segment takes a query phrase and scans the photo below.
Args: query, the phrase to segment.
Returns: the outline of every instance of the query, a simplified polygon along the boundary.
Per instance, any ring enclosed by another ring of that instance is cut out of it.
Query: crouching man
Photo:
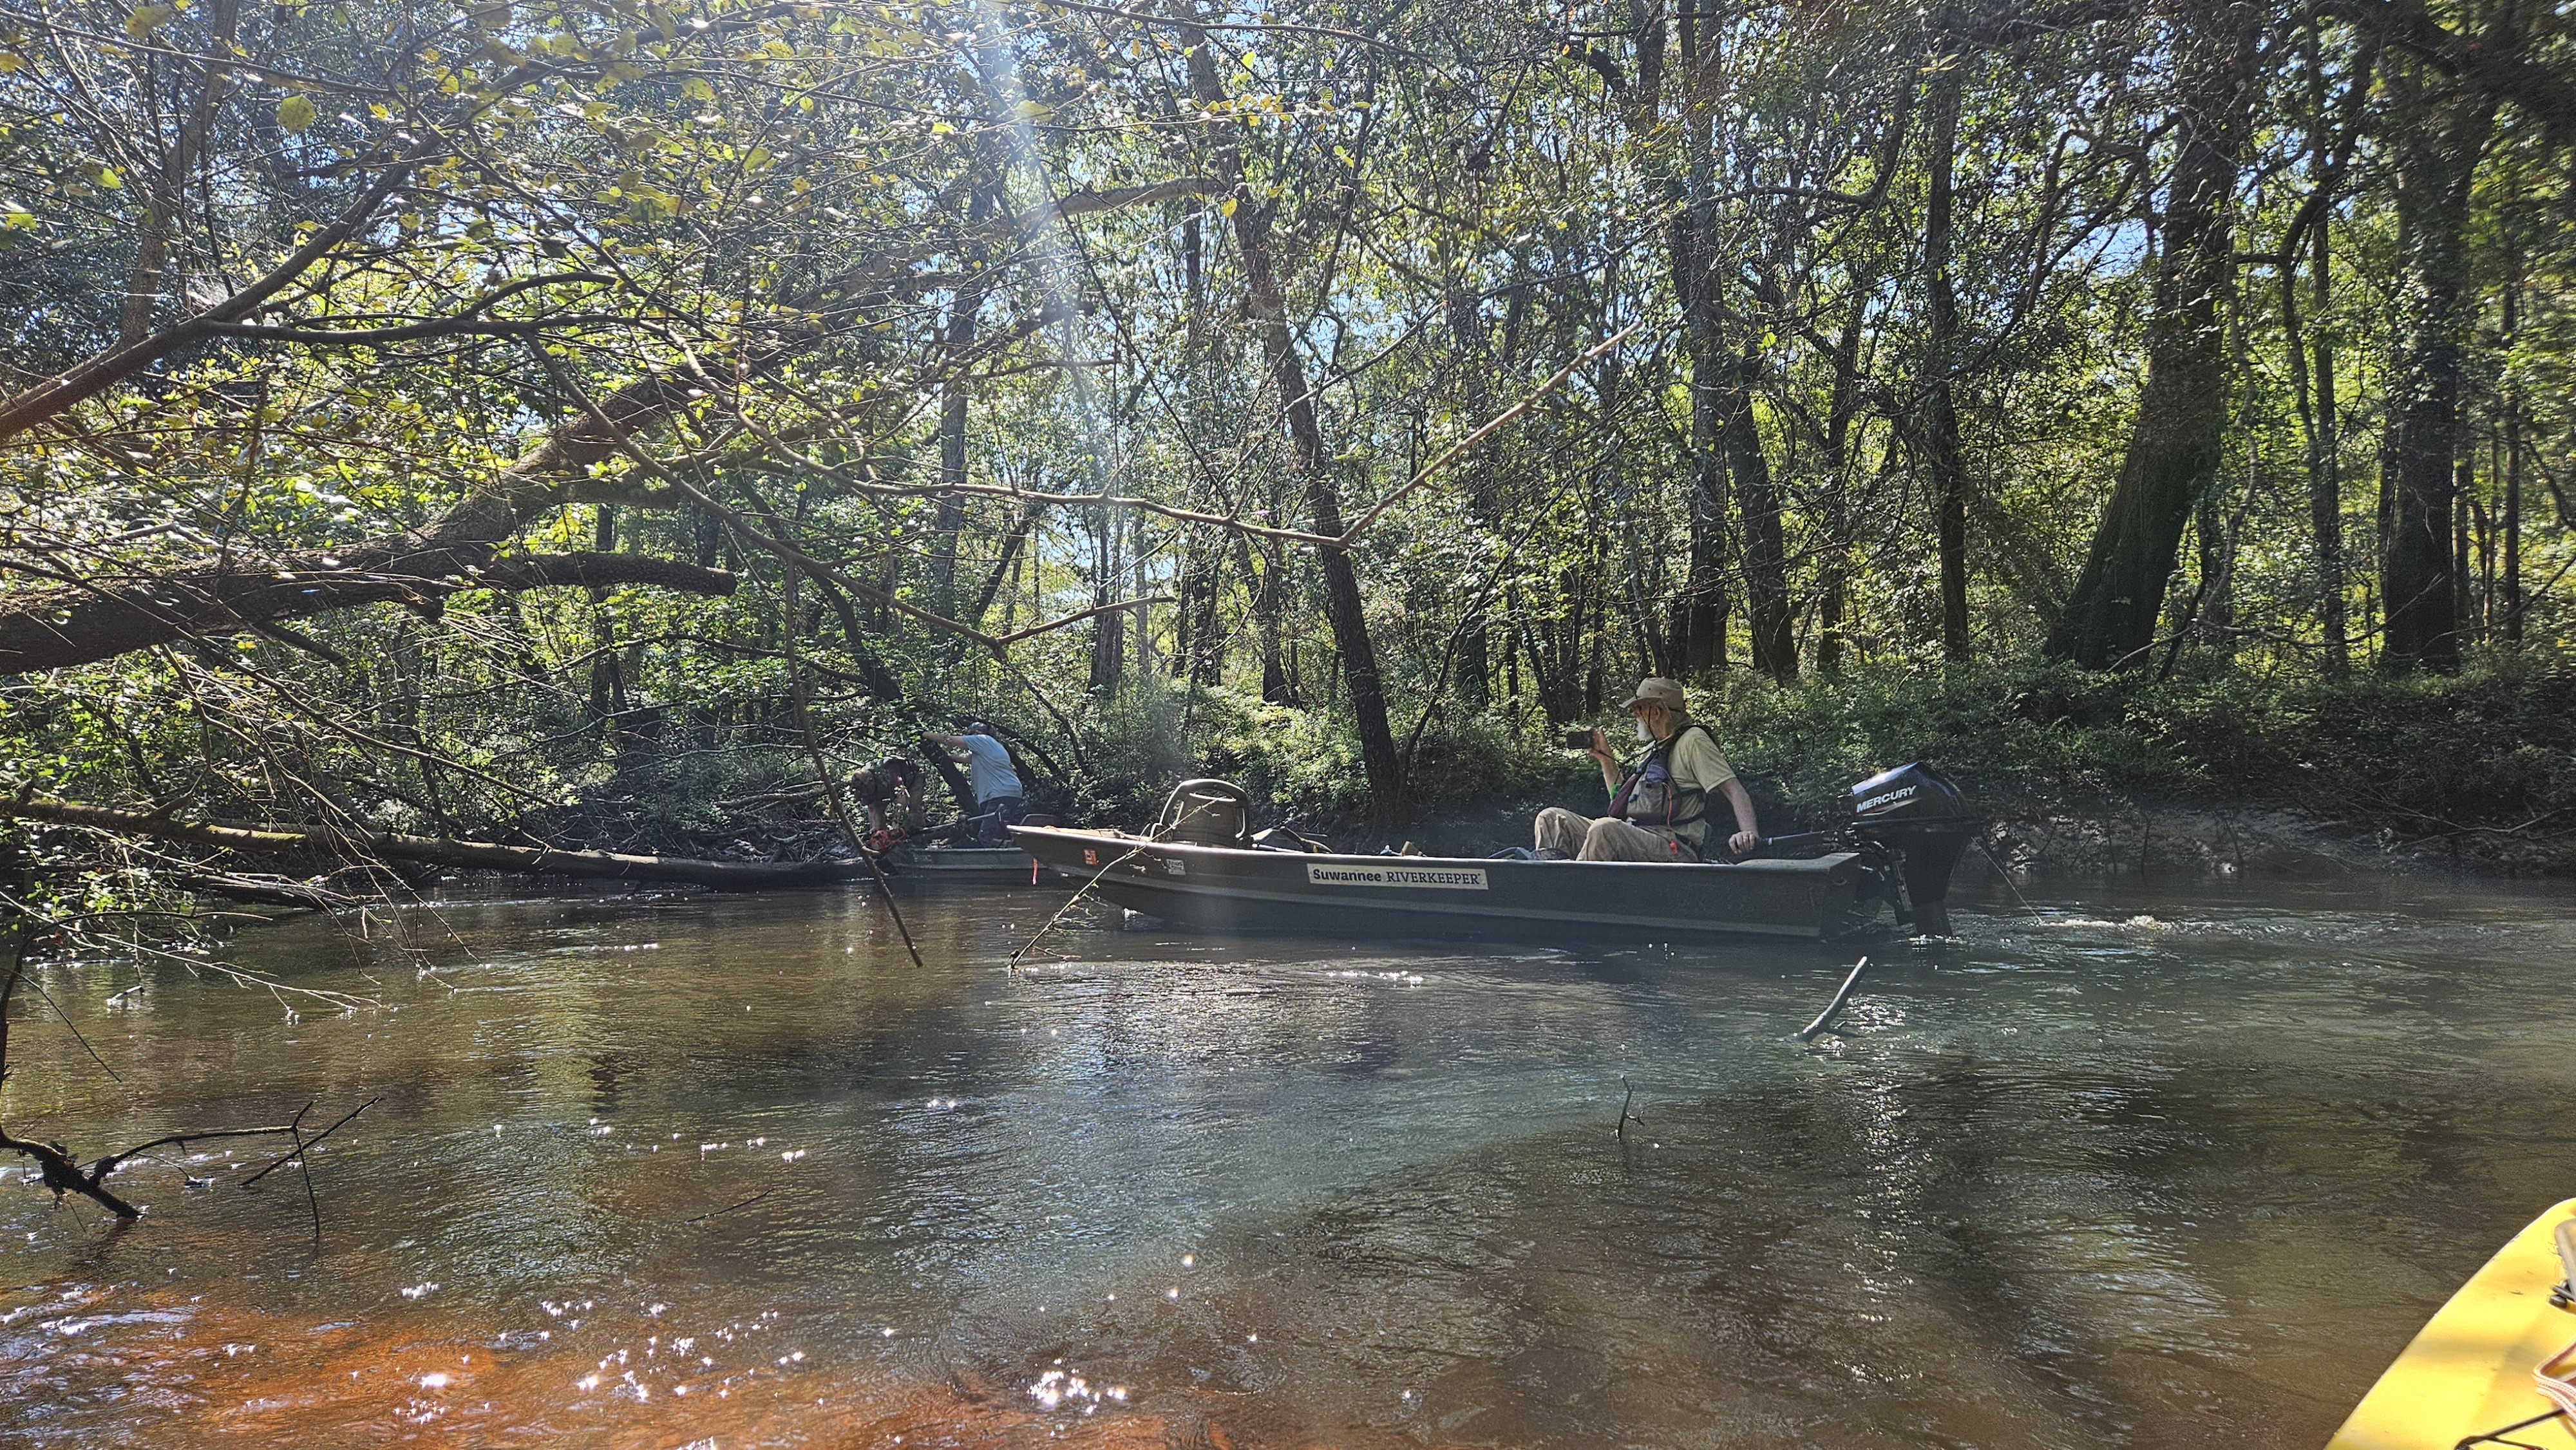
[[[1625,771],[1600,731],[1592,731],[1590,750],[1612,795],[1609,814],[1594,819],[1554,806],[1539,813],[1534,842],[1542,859],[1644,862],[1694,862],[1706,859],[1709,797],[1721,796],[1731,809],[1738,830],[1723,842],[1727,854],[1740,856],[1754,847],[1760,835],[1753,804],[1706,728],[1690,720],[1682,687],[1672,680],[1649,677],[1625,706],[1638,721],[1638,737],[1649,744],[1640,758]]]
[[[919,823],[923,786],[922,765],[903,756],[890,756],[858,771],[849,782],[852,795],[865,807],[868,830],[863,842],[869,851],[881,854],[906,840]]]

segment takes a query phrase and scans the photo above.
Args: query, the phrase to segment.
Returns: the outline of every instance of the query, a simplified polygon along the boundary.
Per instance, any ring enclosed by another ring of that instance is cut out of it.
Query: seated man
[[[1601,731],[1593,730],[1589,753],[1599,762],[1605,784],[1613,792],[1610,815],[1591,819],[1554,806],[1541,812],[1535,825],[1536,846],[1542,859],[1597,861],[1677,862],[1702,860],[1707,836],[1707,796],[1721,793],[1731,807],[1738,830],[1723,843],[1734,856],[1749,851],[1760,838],[1752,803],[1705,727],[1689,720],[1683,690],[1675,681],[1649,677],[1624,706],[1637,718],[1639,738],[1651,742],[1645,753],[1624,776]]]
[[[923,736],[924,741],[942,746],[967,769],[969,785],[976,798],[971,819],[975,833],[958,844],[1007,845],[1005,826],[1019,822],[1026,814],[1023,786],[1006,747],[992,736],[989,726],[979,721],[969,723],[960,736]]]
[[[903,756],[890,756],[858,771],[850,781],[851,794],[865,807],[868,828],[865,840],[869,850],[881,853],[904,840],[918,823],[922,794],[922,765]],[[890,821],[889,806],[895,807]]]

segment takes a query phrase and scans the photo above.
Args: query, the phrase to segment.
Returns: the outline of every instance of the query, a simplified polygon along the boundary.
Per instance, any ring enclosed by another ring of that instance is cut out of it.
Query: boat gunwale
[[[1027,835],[1041,839],[1096,840],[1115,843],[1130,851],[1171,852],[1220,858],[1300,859],[1313,863],[1384,865],[1394,861],[1424,867],[1508,867],[1531,866],[1695,871],[1713,868],[1726,871],[1747,871],[1763,875],[1829,874],[1834,867],[1860,859],[1860,852],[1843,851],[1810,858],[1758,858],[1739,862],[1705,861],[1642,862],[1620,861],[1522,860],[1506,857],[1471,857],[1302,852],[1154,839],[1111,829],[1011,826],[1013,836]],[[1085,866],[1052,868],[1071,872],[1112,870],[1111,866]]]
[[[1397,897],[1350,894],[1323,883],[1274,882],[1241,867],[1271,862],[1382,868],[1397,863],[1416,869],[1506,868],[1517,878],[1521,868],[1544,869],[1541,879],[1573,886],[1607,868],[1632,871],[1715,866],[1748,874],[1733,880],[1747,887],[1793,883],[1848,887],[1853,880],[1840,869],[1859,856],[1849,851],[1816,858],[1746,862],[1558,862],[1498,858],[1364,855],[1267,850],[1159,840],[1111,830],[1015,826],[1014,836],[1030,838],[1031,855],[1063,875],[1095,883],[1103,893],[1149,915],[1179,917],[1177,897],[1194,903],[1239,902],[1261,909],[1294,908],[1339,913],[1402,930],[1408,922],[1433,929],[1474,924],[1516,924],[1537,928],[1613,931],[1652,939],[1749,937],[1804,941],[1835,940],[1867,928],[1870,913],[1839,923],[1833,911],[1788,921],[1712,915],[1674,916],[1506,904],[1485,892],[1406,892]],[[1154,858],[1199,862],[1206,873],[1195,879],[1147,872],[1140,863]],[[1098,845],[1121,848],[1121,856],[1083,865],[1050,861],[1047,856]],[[1710,887],[1730,878],[1694,872],[1693,883]]]

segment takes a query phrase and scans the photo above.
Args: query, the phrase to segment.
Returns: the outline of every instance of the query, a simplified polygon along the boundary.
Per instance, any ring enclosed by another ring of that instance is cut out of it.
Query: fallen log
[[[225,873],[188,871],[173,875],[170,882],[190,892],[285,908],[326,911],[361,906],[361,899],[281,878],[242,877]]]
[[[308,853],[352,859],[406,860],[453,867],[588,878],[680,882],[730,892],[827,886],[861,878],[868,870],[864,861],[742,862],[583,850],[559,850],[341,828],[318,830],[221,821],[182,821],[168,815],[102,807],[38,796],[0,798],[0,817],[49,822],[252,854]]]

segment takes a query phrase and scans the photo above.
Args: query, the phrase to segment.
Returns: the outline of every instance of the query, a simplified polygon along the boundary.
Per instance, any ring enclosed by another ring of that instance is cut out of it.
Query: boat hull
[[[2552,1411],[2554,1405],[2538,1390],[2533,1371],[2576,1340],[2576,1313],[2553,1306],[2550,1291],[2569,1271],[2554,1246],[2555,1229],[2576,1215],[2576,1198],[2554,1205],[2509,1242],[2446,1303],[2390,1366],[2328,1443],[2328,1450],[2447,1450]],[[2563,1415],[2514,1429],[2499,1442],[2542,1450],[2576,1450],[2576,1430]]]
[[[1858,855],[1844,853],[1810,860],[1707,864],[1532,862],[1484,859],[1307,854],[1151,841],[1118,833],[1014,827],[1013,838],[1044,866],[1096,883],[1095,892],[1111,902],[1194,930],[1383,937],[1616,938],[1664,941],[1722,938],[1835,939],[1867,930],[1879,908],[1879,881]]]
[[[894,857],[891,862],[901,874],[933,879],[978,880],[995,883],[1032,881],[1035,863],[1029,853],[1016,847],[941,847],[909,850]]]

